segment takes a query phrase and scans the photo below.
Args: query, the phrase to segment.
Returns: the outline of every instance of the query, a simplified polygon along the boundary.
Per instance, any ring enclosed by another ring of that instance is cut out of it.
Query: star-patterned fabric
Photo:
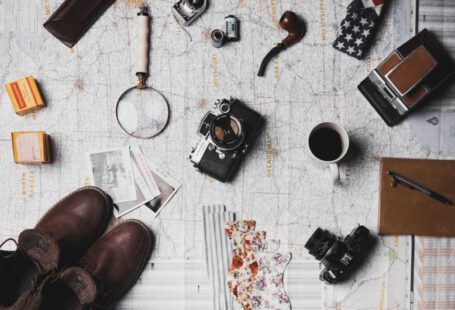
[[[347,14],[345,18],[342,22],[336,39],[333,44],[334,48],[358,59],[362,59],[365,55],[374,37],[379,19],[381,15],[384,3],[384,0],[354,0],[349,6],[347,10]]]

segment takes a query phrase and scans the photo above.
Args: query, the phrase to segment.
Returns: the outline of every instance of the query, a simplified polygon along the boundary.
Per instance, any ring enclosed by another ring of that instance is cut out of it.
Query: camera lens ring
[[[317,228],[316,230],[309,239],[305,245],[305,247],[309,252],[313,256],[318,260],[320,260],[327,254],[331,247],[336,241],[337,237],[326,230],[320,229],[322,228]]]
[[[210,136],[213,142],[216,146],[222,150],[234,150],[238,148],[243,144],[245,137],[242,127],[241,122],[236,118],[230,114],[226,113],[217,116],[212,122],[210,126]]]

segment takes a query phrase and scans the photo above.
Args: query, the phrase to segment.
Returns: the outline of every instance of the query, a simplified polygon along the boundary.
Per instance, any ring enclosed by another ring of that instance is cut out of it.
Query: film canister
[[[232,15],[228,15],[230,16],[225,17],[226,31],[226,39],[229,41],[239,41],[240,37],[239,25],[239,21],[238,18]]]
[[[225,33],[222,31],[218,29],[216,29],[212,31],[211,36],[211,43],[213,47],[218,48],[222,47],[224,43],[225,39]]]

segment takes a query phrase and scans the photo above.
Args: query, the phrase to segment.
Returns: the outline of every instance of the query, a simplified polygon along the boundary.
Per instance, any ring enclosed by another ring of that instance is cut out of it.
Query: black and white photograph
[[[129,202],[137,199],[136,189],[129,147],[114,149],[90,153],[89,156],[92,174],[92,184],[106,191],[112,198],[115,203]]]
[[[130,149],[131,159],[135,183],[137,199],[132,201],[117,203],[114,212],[115,216],[118,218],[142,206],[160,196],[161,192],[155,180],[153,173],[147,163],[143,153],[138,146],[132,146]]]
[[[174,178],[162,169],[155,164],[149,159],[146,160],[152,172],[154,178],[159,189],[161,193],[160,195],[145,205],[153,212],[156,217],[175,195],[181,186],[181,184]]]

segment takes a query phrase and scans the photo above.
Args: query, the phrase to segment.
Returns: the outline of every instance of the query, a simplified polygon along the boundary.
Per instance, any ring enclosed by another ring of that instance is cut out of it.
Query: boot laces
[[[16,245],[17,248],[18,245],[16,240],[12,238],[9,238],[5,240],[0,244],[0,249],[6,244],[11,241]]]

